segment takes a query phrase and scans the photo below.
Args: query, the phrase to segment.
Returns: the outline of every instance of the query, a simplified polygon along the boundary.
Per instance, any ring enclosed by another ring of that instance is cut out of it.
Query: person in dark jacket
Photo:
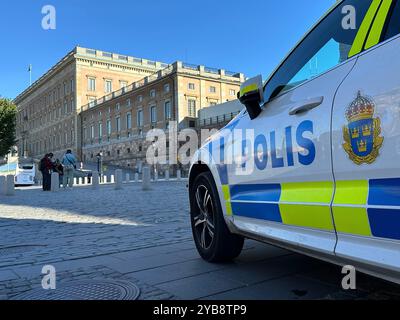
[[[39,168],[42,174],[43,178],[43,191],[50,191],[51,189],[51,175],[52,171],[54,168],[54,166],[52,162],[53,155],[54,154],[50,153],[43,156],[45,157],[41,159],[40,164],[40,168]]]

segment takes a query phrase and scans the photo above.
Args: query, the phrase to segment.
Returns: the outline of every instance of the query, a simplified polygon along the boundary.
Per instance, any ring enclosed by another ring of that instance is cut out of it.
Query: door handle
[[[315,97],[317,98],[308,99],[304,101],[295,103],[293,105],[290,109],[289,111],[289,115],[297,115],[311,110],[317,107],[323,103],[324,99],[324,97]]]

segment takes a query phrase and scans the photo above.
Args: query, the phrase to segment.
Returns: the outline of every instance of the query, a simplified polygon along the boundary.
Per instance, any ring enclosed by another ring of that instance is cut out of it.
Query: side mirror
[[[263,91],[262,76],[260,75],[245,81],[241,86],[240,92],[238,94],[238,98],[240,101],[246,108],[251,120],[252,120],[258,117],[262,110],[260,106],[263,100]]]

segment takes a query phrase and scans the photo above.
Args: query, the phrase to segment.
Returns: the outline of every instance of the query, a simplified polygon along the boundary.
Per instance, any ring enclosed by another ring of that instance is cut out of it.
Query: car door
[[[336,181],[336,192],[333,208],[334,219],[338,234],[338,241],[336,255],[345,259],[357,261],[372,272],[378,268],[400,272],[400,79],[399,75],[400,67],[400,1],[382,1],[380,8],[375,14],[376,18],[369,27],[369,33],[364,33],[362,41],[366,45],[358,50],[368,49],[359,55],[357,63],[338,91],[333,110],[333,143],[332,147],[334,176]]]
[[[224,196],[237,228],[243,232],[289,245],[293,248],[312,249],[324,254],[333,254],[337,239],[331,211],[331,205],[334,194],[334,181],[332,169],[331,142],[331,115],[333,103],[337,89],[355,65],[356,57],[349,58],[349,52],[358,30],[343,28],[344,6],[353,5],[361,18],[365,15],[372,1],[352,1],[341,2],[326,16],[322,19],[285,60],[266,84],[264,94],[265,104],[261,113],[254,121],[245,116],[235,124],[234,143],[243,143],[240,148],[233,146],[234,159],[242,159],[228,166],[228,179],[225,179]]]

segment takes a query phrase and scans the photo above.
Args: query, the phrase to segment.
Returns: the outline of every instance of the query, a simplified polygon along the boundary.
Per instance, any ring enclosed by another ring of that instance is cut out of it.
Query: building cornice
[[[76,47],[65,56],[43,75],[14,99],[14,103],[18,105],[20,103],[30,94],[51,78],[61,69],[67,64],[73,61],[81,61],[83,62],[100,64],[117,68],[122,68],[140,73],[153,73],[167,66],[165,63],[136,58],[129,56],[123,56],[118,54],[105,52],[81,47]],[[126,62],[118,58],[122,57],[126,58]],[[110,58],[105,58],[104,55],[110,56]],[[88,54],[88,52],[93,52],[93,54]]]
[[[30,86],[20,94],[12,101],[17,105],[20,103],[30,94],[53,76],[63,67],[70,62],[74,60],[73,59],[76,49],[74,49],[65,56],[55,65],[37,80]]]

